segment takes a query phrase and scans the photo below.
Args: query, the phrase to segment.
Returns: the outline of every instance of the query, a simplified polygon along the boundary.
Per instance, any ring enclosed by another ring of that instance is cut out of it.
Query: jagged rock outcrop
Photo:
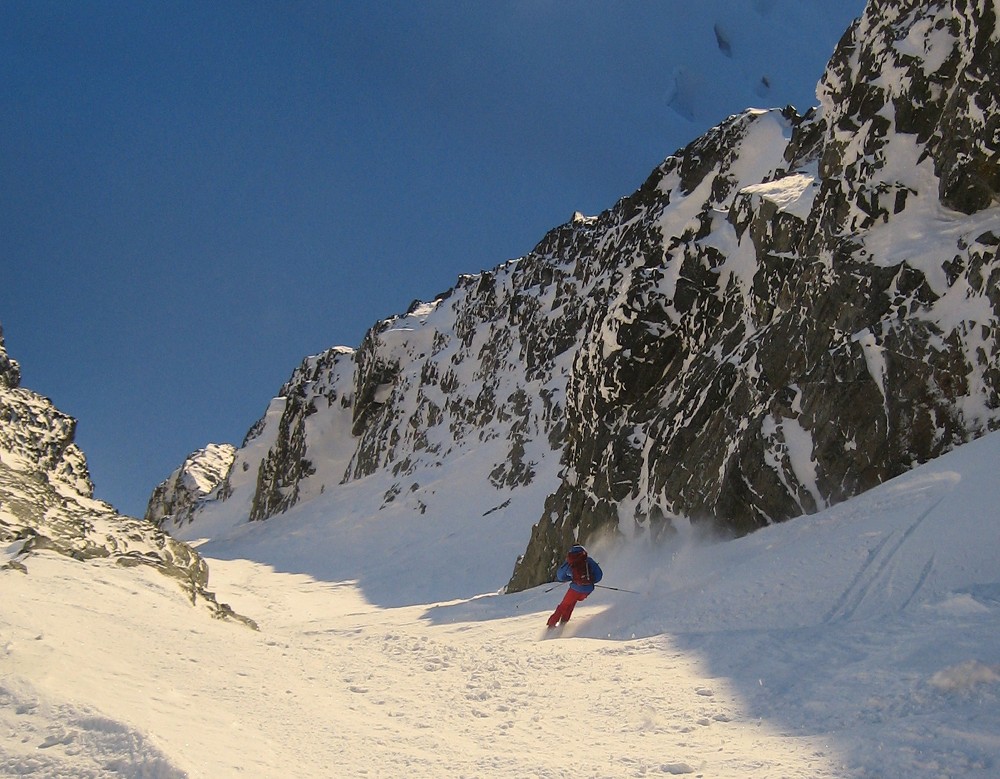
[[[354,368],[354,350],[342,347],[334,347],[319,355],[305,359],[271,402],[265,416],[252,427],[237,453],[231,470],[217,491],[218,497],[225,502],[236,494],[246,505],[246,515],[250,521],[260,521],[285,511],[300,500],[308,499],[325,491],[328,479],[332,487],[342,480],[353,446],[349,431],[354,397],[351,385]],[[317,479],[310,482],[309,477],[317,474],[317,465],[321,470]]]
[[[811,511],[861,492],[998,425],[997,318],[997,190],[1000,108],[996,86],[985,77],[999,50],[992,2],[873,2],[838,46],[819,88],[820,111],[792,124],[792,134],[769,173],[750,186],[734,172],[761,154],[760,144],[739,152],[715,130],[663,164],[659,177],[668,184],[674,170],[698,172],[678,187],[659,185],[658,209],[646,216],[661,227],[662,261],[641,270],[657,279],[626,284],[615,303],[589,323],[567,396],[570,432],[564,481],[549,503],[510,585],[517,588],[545,580],[559,551],[576,535],[619,529],[633,515],[638,523],[673,514],[722,524],[739,532]],[[669,217],[681,198],[694,206],[683,222]]]
[[[109,504],[93,499],[93,489],[84,454],[74,442],[75,420],[57,410],[49,400],[21,386],[17,364],[8,357],[0,330],[0,543],[11,546],[7,550],[8,561],[0,569],[0,576],[30,572],[29,557],[47,549],[79,560],[104,560],[128,567],[147,564],[177,582],[193,603],[206,604],[217,618],[234,618],[252,626],[252,621],[236,614],[225,604],[220,604],[208,589],[208,566],[192,548],[139,519],[119,515]]]
[[[984,0],[874,0],[838,45],[818,89],[819,106],[802,117],[792,108],[736,114],[664,161],[636,192],[596,218],[579,215],[549,233],[527,256],[460,280],[452,290],[372,327],[358,350],[335,349],[304,362],[248,436],[223,484],[193,514],[209,527],[228,500],[228,520],[266,519],[333,489],[369,480],[381,506],[403,499],[416,513],[435,512],[435,491],[472,483],[469,516],[489,515],[528,488],[552,484],[509,586],[516,589],[548,580],[568,543],[607,534],[661,536],[677,517],[742,533],[841,501],[1000,425],[1000,370],[997,359],[1000,109],[994,75],[998,59],[995,4]]]
[[[229,444],[210,444],[188,456],[182,465],[163,482],[155,488],[147,506],[145,520],[165,529],[189,522],[196,506],[219,486],[228,474],[235,458],[236,448]]]
[[[20,384],[20,369],[18,363],[7,356],[2,327],[0,327],[0,389],[12,389],[17,388]]]
[[[27,477],[45,484],[51,491],[69,498],[92,498],[93,486],[83,453],[74,442],[76,420],[60,412],[46,399],[20,386],[20,371],[17,363],[8,357],[2,331],[0,329],[0,462],[10,470],[22,473]]]

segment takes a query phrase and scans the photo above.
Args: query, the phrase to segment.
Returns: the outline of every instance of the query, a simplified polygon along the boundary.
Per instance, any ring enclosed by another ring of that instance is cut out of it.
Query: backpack
[[[587,586],[592,584],[592,577],[588,561],[588,554],[582,546],[576,545],[570,549],[566,559],[569,564],[572,575],[572,580],[574,584]]]

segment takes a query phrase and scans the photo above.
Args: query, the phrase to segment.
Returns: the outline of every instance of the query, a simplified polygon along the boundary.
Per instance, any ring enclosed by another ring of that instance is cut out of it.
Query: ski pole
[[[604,585],[596,584],[593,586],[597,587],[621,592],[625,592],[633,594],[641,594],[641,593],[627,589],[608,586]],[[560,582],[544,590],[543,592],[546,593],[550,592],[558,587],[565,582]]]

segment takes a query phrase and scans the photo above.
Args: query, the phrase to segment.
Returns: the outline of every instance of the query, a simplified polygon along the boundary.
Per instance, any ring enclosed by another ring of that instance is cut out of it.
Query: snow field
[[[759,721],[748,721],[722,679],[706,678],[697,661],[661,638],[612,643],[590,639],[539,641],[540,628],[556,594],[507,596],[501,610],[486,621],[448,621],[449,607],[378,609],[365,604],[354,585],[324,583],[243,561],[212,564],[220,597],[239,594],[238,605],[262,622],[261,632],[209,619],[162,589],[170,583],[108,567],[91,566],[86,579],[75,580],[80,565],[51,555],[31,559],[31,575],[6,576],[12,601],[3,610],[4,651],[0,677],[6,704],[0,722],[2,775],[190,777],[264,776],[436,776],[609,777],[667,775],[834,777],[822,739],[788,739]],[[603,607],[582,604],[575,618],[583,622]]]
[[[451,566],[453,525],[387,513],[376,523],[359,522],[352,537],[357,578],[336,579],[353,565],[345,555],[323,573],[318,557],[305,559],[310,574],[286,570],[293,561],[269,522],[217,547],[230,559],[209,559],[218,598],[259,623],[261,632],[211,618],[207,608],[190,606],[173,582],[151,570],[122,568],[42,553],[20,560],[29,572],[0,568],[0,776],[207,778],[296,776],[609,778],[678,775],[719,779],[942,779],[994,779],[1000,763],[1000,544],[995,464],[1000,458],[1000,434],[992,434],[844,504],[724,543],[683,527],[668,546],[651,549],[638,538],[618,547],[592,547],[610,586],[637,590],[636,594],[600,589],[579,607],[565,632],[551,636],[542,626],[563,593],[560,587],[417,604],[374,603],[371,595],[386,596],[385,576],[420,572],[424,590],[464,592],[478,574],[483,586],[498,573],[482,562],[495,551],[483,543],[466,548],[462,567]],[[383,536],[394,521],[405,522],[408,542],[420,527],[445,533],[438,543],[428,534],[402,568],[385,567]],[[237,553],[267,554],[269,538],[286,571]],[[17,545],[0,552],[0,563],[17,554]]]

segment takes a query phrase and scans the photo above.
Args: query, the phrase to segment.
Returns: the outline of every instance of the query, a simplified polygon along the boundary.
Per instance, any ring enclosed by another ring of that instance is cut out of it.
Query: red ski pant
[[[547,623],[549,627],[553,627],[558,623],[564,623],[569,620],[575,607],[578,602],[582,601],[588,597],[588,593],[580,592],[571,588],[568,588],[564,597],[552,615],[548,619]]]

